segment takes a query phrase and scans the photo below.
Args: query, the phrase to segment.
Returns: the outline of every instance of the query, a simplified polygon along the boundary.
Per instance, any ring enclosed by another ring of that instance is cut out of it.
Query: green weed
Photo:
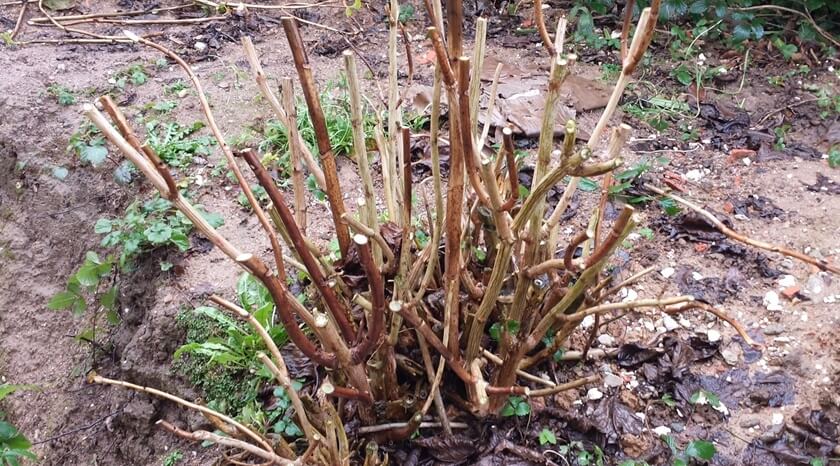
[[[130,266],[134,259],[142,253],[163,246],[174,246],[183,252],[190,248],[190,242],[188,236],[193,227],[192,222],[179,211],[175,210],[169,201],[157,195],[150,200],[143,203],[136,201],[130,204],[122,218],[100,218],[96,223],[94,229],[96,233],[105,235],[101,243],[102,247],[118,249],[118,264],[122,269]],[[223,224],[222,216],[201,210],[206,220],[216,229]]]
[[[6,414],[0,410],[0,466],[19,466],[24,459],[37,462],[37,456],[31,452],[32,443],[12,424],[5,420]],[[37,387],[29,385],[4,384],[0,384],[0,401],[17,391],[24,390],[36,389]]]
[[[694,440],[689,442],[683,451],[679,448],[674,437],[665,434],[661,438],[671,450],[673,459],[672,466],[688,466],[691,460],[710,461],[716,453],[716,449],[713,443],[703,440]]]
[[[544,427],[538,434],[538,440],[541,445],[557,445],[557,440],[556,436],[553,431],[552,431]]]
[[[174,466],[180,462],[184,456],[182,452],[178,450],[174,450],[166,456],[163,461],[162,466]]]
[[[256,358],[257,353],[266,351],[264,342],[248,325],[213,307],[200,307],[180,313],[177,320],[186,330],[186,343],[179,348],[174,355],[174,369],[188,377],[195,386],[204,392],[208,405],[264,432],[272,432],[293,438],[303,435],[292,418],[291,403],[284,389],[277,386],[273,391],[273,399],[266,404],[259,395],[273,382],[273,377]],[[278,346],[284,345],[289,338],[284,327],[274,323],[274,304],[266,288],[249,274],[243,274],[237,284],[237,295],[240,305],[254,315]],[[300,381],[294,381],[293,388],[297,391],[301,386]]]
[[[515,416],[519,417],[528,416],[531,412],[531,408],[528,402],[523,397],[516,396],[509,397],[500,414],[504,417],[508,417]]]
[[[196,155],[205,156],[210,155],[210,148],[216,144],[214,139],[209,136],[202,136],[190,137],[204,127],[204,123],[196,122],[189,126],[183,126],[176,122],[162,123],[157,120],[152,120],[146,123],[147,141],[167,165],[176,168],[185,168],[189,166]]]
[[[88,121],[86,119],[71,136],[68,142],[67,152],[75,152],[83,163],[87,163],[95,167],[104,162],[109,152],[105,146],[105,140],[98,128]]]
[[[73,92],[68,88],[64,86],[57,84],[53,84],[49,86],[48,85],[47,90],[48,94],[54,97],[58,101],[59,105],[66,106],[72,105],[76,103],[76,98]]]

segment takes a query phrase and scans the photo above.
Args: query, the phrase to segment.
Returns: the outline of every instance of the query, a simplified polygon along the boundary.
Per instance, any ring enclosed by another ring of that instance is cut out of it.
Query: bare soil
[[[119,216],[131,200],[148,196],[150,189],[143,181],[124,186],[115,183],[110,172],[120,160],[115,150],[103,168],[92,169],[66,150],[69,138],[82,121],[81,106],[107,90],[109,77],[135,63],[145,63],[152,80],[141,86],[132,86],[123,106],[131,120],[162,97],[164,85],[184,76],[177,67],[154,68],[156,53],[133,45],[62,45],[5,46],[0,51],[0,279],[5,285],[0,293],[0,372],[3,382],[37,384],[42,390],[17,393],[3,404],[10,417],[33,442],[42,464],[157,465],[175,448],[187,453],[184,464],[214,464],[220,452],[185,443],[154,427],[158,418],[199,429],[205,421],[166,402],[114,388],[85,384],[84,374],[93,367],[105,375],[171,391],[191,400],[201,396],[171,369],[172,354],[185,338],[174,318],[183,307],[198,305],[208,292],[231,293],[238,273],[218,251],[195,246],[184,255],[167,249],[144,256],[134,273],[121,278],[121,324],[110,329],[111,353],[91,360],[91,347],[72,338],[87,325],[85,317],[47,310],[46,304],[83,260],[85,251],[98,249],[100,238],[92,229],[97,218]],[[643,211],[654,238],[637,237],[627,249],[629,256],[642,259],[620,269],[623,278],[651,265],[658,270],[630,289],[641,297],[686,293],[680,285],[709,293],[718,307],[741,322],[764,348],[760,352],[743,343],[731,327],[697,310],[675,318],[681,326],[669,334],[708,339],[715,331],[722,334],[717,355],[690,367],[704,388],[719,394],[729,411],[728,417],[707,408],[678,413],[662,407],[638,370],[623,370],[607,359],[563,371],[551,366],[549,375],[571,377],[605,369],[626,377],[623,388],[599,388],[644,415],[646,428],[667,426],[681,443],[700,437],[714,440],[719,450],[713,464],[787,464],[756,439],[773,431],[781,413],[786,421],[803,408],[836,412],[840,404],[836,388],[840,382],[840,344],[837,339],[840,299],[840,280],[769,252],[765,264],[780,275],[765,277],[753,254],[731,255],[679,231],[680,218],[666,216],[654,202]],[[673,129],[661,135],[635,119],[618,115],[636,127],[627,166],[662,155],[669,161],[648,174],[657,185],[665,172],[692,176],[683,180],[688,196],[731,219],[736,231],[836,261],[840,252],[840,194],[806,189],[821,175],[840,183],[840,172],[829,169],[825,160],[785,152],[765,160],[732,160],[728,151],[741,146],[722,137],[700,117],[690,123],[700,128],[699,143],[688,146]],[[186,52],[205,86],[223,131],[229,138],[272,115],[252,82],[236,36],[245,32],[254,37],[269,76],[293,76],[289,50],[274,13],[258,17],[165,29],[171,45]],[[236,202],[237,188],[210,173],[222,158],[217,152],[178,177],[207,180],[195,190],[198,202],[227,219],[221,232],[235,243],[265,255],[269,248],[253,217]],[[704,99],[744,109],[755,123],[771,111],[796,102],[797,84],[774,88],[766,78],[792,67],[759,50],[743,81],[718,84],[722,91]],[[510,439],[562,463],[534,441],[542,425],[555,426],[559,438],[593,441],[556,415],[557,405],[590,415],[596,406],[584,389],[535,405],[531,423],[505,421],[493,424]],[[347,36],[366,57],[376,79],[386,76],[385,24],[378,4],[348,20],[340,8],[307,11],[305,18],[356,33]],[[784,123],[793,125],[787,140],[824,152],[837,140],[838,115],[820,120],[815,104],[804,104],[777,112],[753,130],[767,132]],[[311,61],[321,84],[340,74],[343,36],[305,26]],[[616,341],[597,345],[609,349],[625,343],[647,344],[664,330],[663,316],[651,313],[628,316],[601,329]],[[545,60],[535,35],[526,40],[492,27],[488,52],[518,66],[535,66]],[[650,432],[622,439],[608,451],[639,457],[661,448]],[[313,199],[309,209],[309,234],[324,245],[332,239],[326,207]],[[789,274],[804,293],[792,301],[781,296],[782,311],[768,311],[763,301],[768,291],[780,292],[779,279]],[[667,51],[659,45],[647,81],[683,93],[668,76]],[[763,217],[755,208],[738,217],[726,205],[738,206],[752,196],[768,198],[779,210]],[[801,79],[837,90],[838,80],[826,63],[810,63],[812,71]],[[172,117],[186,124],[202,118],[194,96],[181,97]],[[341,158],[340,175],[348,200],[361,194],[352,161]],[[600,61],[617,62],[614,52],[583,54],[582,74],[598,78]],[[75,91],[76,104],[62,107],[45,89],[56,83]],[[415,58],[428,51],[421,20],[411,25]],[[98,12],[153,3],[104,1],[90,7]],[[531,464],[520,458],[488,454],[481,464]],[[56,31],[26,27],[24,37],[61,37]],[[598,192],[580,192],[575,200],[583,207],[597,203]],[[429,83],[430,65],[420,63],[416,82]],[[816,451],[794,439],[789,447],[803,456]],[[0,12],[4,24],[15,20],[17,8],[3,7]],[[417,446],[387,445],[399,459]],[[160,272],[160,260],[174,261],[177,272]],[[64,180],[53,176],[55,166],[70,169]],[[579,114],[584,121],[595,121],[597,110]],[[198,40],[210,45],[204,53],[193,47]],[[724,52],[710,47],[710,61]],[[726,294],[727,279],[737,282]],[[585,339],[582,334],[572,341],[580,346]],[[578,398],[584,407],[570,408]],[[377,93],[371,80],[368,95]]]

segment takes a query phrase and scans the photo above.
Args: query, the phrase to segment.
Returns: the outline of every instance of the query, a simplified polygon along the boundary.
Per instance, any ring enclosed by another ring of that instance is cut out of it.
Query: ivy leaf
[[[691,85],[694,79],[691,73],[684,65],[681,65],[672,71],[672,76],[681,84],[685,86]]]
[[[538,439],[541,445],[551,444],[552,445],[556,445],[557,441],[555,434],[547,428],[543,428],[538,435]]]
[[[108,152],[104,146],[94,145],[83,145],[80,151],[80,161],[89,163],[95,167],[101,164],[106,159]]]
[[[106,234],[112,232],[112,221],[105,218],[101,218],[97,220],[94,226],[95,233],[100,234]]]
[[[202,210],[201,213],[202,217],[214,228],[218,228],[224,225],[224,219],[221,215],[217,213],[207,212]]]
[[[143,233],[147,240],[154,244],[161,244],[169,241],[172,236],[172,228],[162,222],[158,222],[145,229]]]
[[[527,416],[531,411],[530,405],[526,402],[522,401],[516,406],[515,410],[515,414],[518,416]]]
[[[688,457],[710,461],[714,456],[716,452],[715,446],[710,442],[703,440],[696,440],[689,443],[686,448],[685,453]]]
[[[744,41],[750,38],[752,31],[750,27],[742,23],[740,23],[735,25],[732,32],[733,34],[732,38],[735,43],[739,43]]]
[[[67,168],[58,166],[59,167],[54,167],[52,171],[52,176],[60,180],[64,180],[67,176],[69,172]]]
[[[55,310],[61,310],[70,308],[78,298],[76,294],[70,291],[62,291],[53,296],[50,300],[47,305],[48,309]]]
[[[179,248],[180,251],[183,252],[187,251],[190,247],[190,242],[187,235],[182,231],[176,230],[172,232],[170,237],[170,241]]]

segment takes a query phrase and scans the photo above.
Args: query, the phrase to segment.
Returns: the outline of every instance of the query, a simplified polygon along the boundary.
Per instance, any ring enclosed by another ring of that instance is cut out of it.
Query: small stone
[[[689,329],[693,326],[692,325],[690,321],[688,319],[684,318],[680,318],[679,320],[679,324],[683,327]]]
[[[601,399],[604,396],[602,392],[597,388],[590,388],[587,393],[587,397],[588,399],[593,401]]]
[[[759,437],[762,442],[769,443],[779,439],[783,435],[784,431],[784,424],[773,424]]]
[[[642,323],[646,330],[650,332],[654,332],[655,331],[655,327],[654,323],[651,320],[647,319],[643,319]]]
[[[622,302],[626,302],[635,301],[638,297],[638,293],[631,288],[622,288],[619,294],[622,298]]]
[[[774,291],[771,290],[766,293],[763,299],[763,303],[766,309],[772,311],[781,311],[782,307],[780,303],[778,294]]]
[[[660,273],[665,279],[672,277],[675,273],[675,269],[672,267],[666,267],[661,270]]]
[[[810,276],[806,283],[805,289],[803,291],[807,294],[811,296],[818,296],[822,294],[824,290],[824,282],[822,277],[818,273]]]
[[[177,95],[179,98],[183,98],[187,96],[189,94],[189,90],[187,89],[181,89],[177,94]]]
[[[205,42],[197,41],[196,43],[195,41],[194,48],[198,51],[203,51],[207,49],[207,45]]]
[[[227,82],[223,82],[225,81],[218,83],[218,87],[222,89],[228,89],[230,86],[231,85]]]
[[[666,315],[663,319],[663,324],[667,331],[672,331],[676,329],[680,328],[680,326],[678,322],[671,317]]]
[[[772,418],[771,421],[772,425],[782,425],[784,422],[784,417],[783,413],[777,412],[772,414]]]
[[[756,416],[748,416],[744,418],[739,422],[740,427],[745,428],[752,428],[750,427],[760,428],[761,424],[761,419]]]
[[[704,176],[703,172],[701,170],[697,169],[692,169],[694,170],[690,170],[685,174],[685,178],[689,180],[690,181],[697,182],[701,180]]]
[[[594,324],[596,318],[592,315],[586,315],[580,324],[580,328],[585,329],[591,328]]]
[[[738,343],[733,341],[721,351],[721,355],[724,359],[726,363],[732,366],[736,366],[740,363],[743,352],[743,350]]]
[[[703,275],[698,272],[694,271],[693,273],[692,271],[692,278],[696,281],[700,281],[704,279]]]
[[[716,342],[720,341],[721,337],[721,333],[719,331],[712,329],[710,329],[707,333],[707,338],[709,342]]]
[[[783,289],[786,288],[796,285],[796,280],[794,276],[789,274],[787,274],[780,277],[777,283],[778,283],[779,287]]]
[[[613,346],[615,343],[615,339],[610,335],[605,333],[598,336],[598,341],[601,345],[606,346]]]
[[[616,375],[610,373],[606,373],[603,378],[604,385],[607,387],[614,388],[622,386],[624,382],[622,378]]]
[[[777,324],[771,324],[767,326],[761,331],[766,335],[773,336],[782,334],[785,330],[784,326]]]
[[[685,425],[682,423],[678,422],[675,422],[671,423],[671,428],[674,432],[679,433],[683,432],[685,429]]]
[[[671,432],[671,428],[670,428],[666,426],[658,426],[653,429],[653,432],[657,434],[657,435],[661,437],[662,436],[669,435]]]

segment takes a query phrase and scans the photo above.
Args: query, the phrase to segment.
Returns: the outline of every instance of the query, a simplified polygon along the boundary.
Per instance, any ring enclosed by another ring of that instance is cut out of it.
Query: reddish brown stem
[[[455,85],[455,76],[439,30],[435,27],[428,27],[427,31],[435,52],[437,60],[440,66],[442,78],[446,86],[451,87]]]
[[[284,282],[280,281],[278,276],[271,273],[262,261],[250,254],[244,254],[243,257],[237,258],[237,262],[241,263],[246,268],[265,285],[274,300],[277,311],[292,343],[317,364],[334,369],[338,368],[338,360],[334,354],[325,352],[314,344],[303,332],[291,311],[292,307],[290,301],[295,298],[287,288]]]
[[[403,189],[404,227],[406,230],[410,230],[411,224],[412,202],[412,183],[411,160],[411,146],[410,141],[411,135],[409,127],[401,127],[401,131],[403,148],[403,177],[404,191]],[[404,241],[403,246],[408,245]]]
[[[174,179],[165,164],[151,146],[144,144],[140,147],[143,154],[150,160],[164,180],[169,191],[169,195],[168,197],[170,201],[176,199],[179,192],[176,186]]]
[[[370,245],[367,237],[360,234],[354,237],[361,263],[367,276],[370,289],[372,308],[370,312],[371,319],[367,324],[367,328],[358,345],[351,350],[351,361],[354,365],[362,362],[368,358],[383,336],[385,307],[385,292],[384,281],[381,273],[374,263]]]
[[[462,35],[463,21],[463,0],[446,0],[447,31],[447,42],[450,59],[453,60],[463,55]]]
[[[488,395],[527,395],[530,391],[528,387],[520,386],[498,387],[500,386],[486,386],[485,389]]]
[[[304,45],[298,27],[296,19],[292,17],[283,17],[282,22],[292,53],[296,69],[300,79],[310,117],[315,133],[326,183],[327,195],[339,245],[342,257],[346,257],[350,242],[349,231],[341,219],[346,210],[344,204],[334,156],[324,115]]]
[[[435,350],[439,352],[454,373],[466,383],[470,385],[475,383],[475,379],[447,347],[437,336],[423,319],[422,320],[410,306],[404,303],[392,303],[394,312],[399,312],[407,322],[411,324]]]
[[[328,285],[317,261],[307,246],[293,215],[270,175],[260,162],[255,151],[248,149],[237,154],[244,159],[253,171],[259,183],[267,192],[283,223],[287,230],[290,239],[306,269],[338,326],[348,345],[352,345],[356,340],[356,335],[345,308],[340,304],[333,288]]]
[[[333,385],[331,382],[327,381],[321,386],[321,390],[327,395],[339,398],[354,400],[360,401],[364,403],[369,404],[373,402],[373,400],[369,393],[365,393],[349,387],[341,387]]]
[[[490,198],[482,182],[480,175],[480,169],[475,150],[471,124],[469,90],[470,84],[470,59],[467,57],[460,57],[457,62],[458,68],[458,104],[460,132],[460,137],[467,176],[480,202],[488,208],[491,208]]]
[[[635,0],[627,0],[624,9],[624,18],[621,33],[621,41],[620,58],[622,63],[624,63],[627,57],[629,33],[634,12]]]
[[[554,45],[546,28],[542,10],[542,0],[534,0],[534,20],[545,49],[550,57],[553,58],[556,56],[556,51]]]
[[[574,253],[579,245],[581,244],[589,238],[588,234],[586,230],[579,233],[571,240],[564,253],[563,261],[565,269],[570,272],[574,271],[573,260]]]
[[[609,234],[594,252],[586,258],[584,268],[588,268],[601,261],[612,248],[616,241],[618,241],[621,235],[628,223],[634,211],[634,209],[628,205],[625,205]]]
[[[136,135],[128,123],[124,115],[118,108],[115,102],[108,95],[104,95],[99,98],[99,101],[105,111],[131,146],[142,153],[142,143]]]

